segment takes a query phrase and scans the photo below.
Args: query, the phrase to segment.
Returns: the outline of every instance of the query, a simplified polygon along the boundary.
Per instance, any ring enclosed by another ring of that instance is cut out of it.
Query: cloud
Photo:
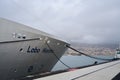
[[[119,24],[120,18],[120,4],[119,6],[120,1],[118,0],[35,0],[37,1],[29,0],[1,0],[0,3],[0,17],[2,17],[19,22],[24,24],[29,25],[36,28],[51,34],[62,37],[63,39],[68,40],[72,42],[92,43],[113,43],[120,42],[120,35],[119,37],[120,31],[120,22]]]

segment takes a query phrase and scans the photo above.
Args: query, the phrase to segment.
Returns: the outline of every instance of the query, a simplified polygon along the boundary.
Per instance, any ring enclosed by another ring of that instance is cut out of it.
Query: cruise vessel
[[[40,73],[51,71],[51,70],[57,62],[60,57],[64,54],[67,49],[66,45],[70,45],[68,43],[57,38],[44,32],[34,29],[25,25],[20,24],[13,21],[1,18],[0,19],[0,80],[9,80],[19,78],[30,75]]]

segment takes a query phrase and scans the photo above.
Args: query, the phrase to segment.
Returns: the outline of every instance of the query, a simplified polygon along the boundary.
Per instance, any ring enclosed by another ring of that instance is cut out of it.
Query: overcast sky
[[[116,43],[120,42],[120,0],[0,0],[0,17],[1,17],[16,21],[17,22],[25,24],[43,31],[54,35],[62,38],[70,42],[90,43]]]

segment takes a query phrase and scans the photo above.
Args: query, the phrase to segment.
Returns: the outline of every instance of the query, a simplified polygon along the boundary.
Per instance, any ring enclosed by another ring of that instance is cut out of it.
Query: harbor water
[[[65,55],[60,59],[60,60],[70,67],[73,68],[83,66],[94,64],[97,60],[97,64],[98,63],[107,62],[103,60],[98,60],[87,57],[83,55],[79,56]],[[58,62],[54,67],[52,70],[53,71],[61,70],[68,69],[68,68],[59,61]],[[113,56],[104,56],[98,55],[100,56],[94,56],[97,57],[107,59],[111,59],[115,57]]]

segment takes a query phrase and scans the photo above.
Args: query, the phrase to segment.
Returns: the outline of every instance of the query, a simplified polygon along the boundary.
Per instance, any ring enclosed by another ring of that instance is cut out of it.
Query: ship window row
[[[18,33],[14,33],[12,34],[14,38],[25,39],[26,39],[26,35]]]

